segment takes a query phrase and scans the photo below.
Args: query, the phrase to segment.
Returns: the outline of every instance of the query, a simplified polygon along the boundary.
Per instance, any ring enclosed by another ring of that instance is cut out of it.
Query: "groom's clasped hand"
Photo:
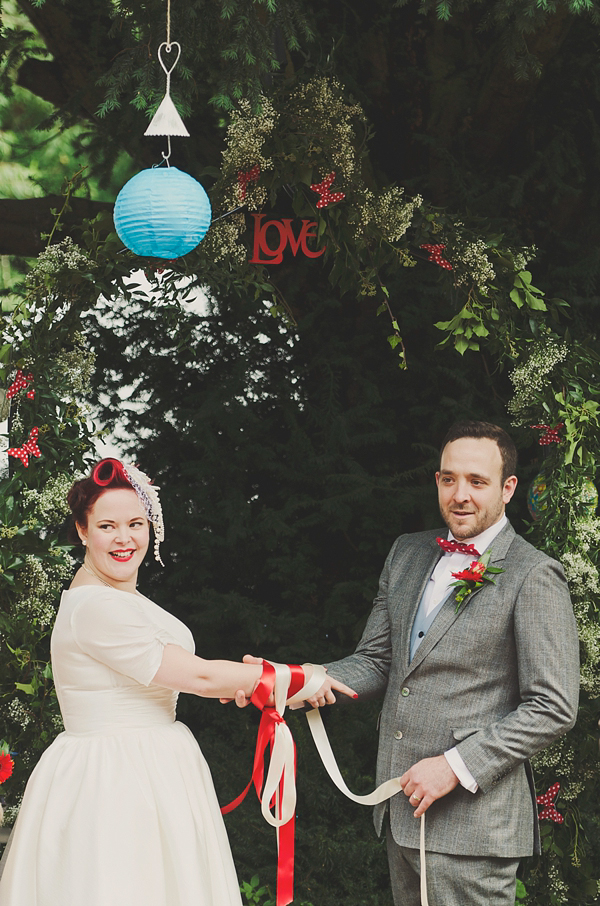
[[[290,705],[290,709],[294,709],[303,707],[305,703],[310,705],[315,708],[322,707],[328,704],[332,704],[336,702],[335,691],[344,694],[351,698],[357,698],[358,696],[356,692],[344,683],[327,676],[321,687],[310,697],[304,702],[299,703],[295,705]],[[221,703],[230,703],[233,699],[238,707],[245,707],[250,703],[251,699],[247,696],[243,690],[238,690],[235,695],[234,699],[226,698],[220,698]],[[243,658],[243,662],[247,664],[259,665],[263,663],[262,658],[247,654]]]

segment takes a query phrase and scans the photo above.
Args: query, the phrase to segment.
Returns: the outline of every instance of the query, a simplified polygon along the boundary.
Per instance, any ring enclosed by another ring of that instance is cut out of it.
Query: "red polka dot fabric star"
[[[554,803],[560,789],[560,783],[557,782],[549,788],[545,794],[536,797],[536,801],[538,805],[543,805],[544,807],[538,816],[540,820],[548,819],[558,823],[564,823],[564,817],[556,809]]]
[[[544,424],[530,425],[532,429],[545,431],[544,433],[540,438],[538,443],[542,446],[546,446],[552,443],[560,443],[561,439],[559,435],[560,429],[564,427],[564,423],[559,423],[554,427]]]
[[[429,252],[429,256],[428,261],[432,262],[444,269],[452,271],[453,267],[442,255],[442,253],[445,248],[445,244],[424,244],[419,247]]]
[[[13,399],[19,391],[27,388],[30,383],[35,379],[32,373],[24,374],[21,369],[19,369],[13,382],[6,392],[7,399]],[[35,391],[29,391],[28,398],[33,398]]]
[[[24,467],[27,468],[29,464],[29,456],[33,456],[37,458],[41,457],[41,451],[37,443],[39,432],[38,428],[34,427],[31,431],[27,442],[18,448],[8,448],[7,455],[20,459]]]
[[[319,200],[316,204],[317,210],[326,207],[330,204],[341,200],[345,198],[345,193],[339,192],[330,193],[329,190],[335,179],[335,171],[332,171],[321,183],[315,184],[311,184],[310,189],[321,196]]]

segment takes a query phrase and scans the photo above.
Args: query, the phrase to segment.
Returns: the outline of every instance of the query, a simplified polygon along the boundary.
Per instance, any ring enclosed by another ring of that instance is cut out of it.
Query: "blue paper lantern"
[[[209,199],[202,185],[191,176],[174,167],[145,169],[130,179],[118,194],[114,209],[114,221],[117,234],[126,247],[139,256],[172,259],[182,256],[194,249],[205,236],[211,221],[211,207]]]

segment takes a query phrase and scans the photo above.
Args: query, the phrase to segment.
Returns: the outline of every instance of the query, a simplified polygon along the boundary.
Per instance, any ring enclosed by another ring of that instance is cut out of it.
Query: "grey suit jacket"
[[[427,810],[426,847],[433,852],[518,858],[537,851],[537,809],[528,759],[573,726],[577,712],[579,681],[578,635],[566,581],[560,564],[534,548],[507,525],[494,540],[490,564],[502,568],[495,585],[487,583],[469,596],[455,613],[454,591],[444,603],[414,657],[409,664],[410,631],[425,585],[442,553],[435,540],[440,530],[400,536],[392,547],[380,579],[379,591],[361,640],[353,655],[328,665],[330,674],[353,687],[362,697],[385,694],[381,719],[376,782],[400,775],[422,758],[438,755],[455,746],[480,787],[474,795],[460,786]],[[419,848],[419,824],[406,797],[398,793],[389,802],[391,828],[395,841],[401,845]],[[380,833],[386,805],[375,808],[375,827]]]

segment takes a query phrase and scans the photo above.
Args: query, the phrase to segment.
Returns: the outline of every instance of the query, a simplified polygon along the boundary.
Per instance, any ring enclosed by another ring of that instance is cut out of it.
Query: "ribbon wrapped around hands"
[[[285,906],[293,900],[294,844],[296,793],[295,773],[296,769],[296,750],[292,734],[283,717],[286,705],[301,702],[310,697],[321,687],[325,678],[325,669],[315,665],[310,680],[306,681],[304,669],[297,665],[287,665],[263,661],[263,672],[250,700],[262,713],[257,738],[252,775],[251,779],[244,791],[229,804],[220,810],[225,815],[240,805],[253,784],[260,802],[263,816],[267,822],[277,830],[278,853],[277,884],[277,906]],[[264,756],[268,747],[270,752],[270,761],[265,781],[264,775]],[[267,704],[272,695],[274,704]]]
[[[326,670],[321,665],[287,665],[263,661],[263,673],[251,698],[252,703],[262,711],[255,752],[252,776],[245,790],[221,811],[225,815],[240,805],[253,784],[260,802],[263,818],[277,830],[278,856],[276,905],[286,906],[293,900],[294,840],[296,796],[296,750],[292,734],[283,717],[286,706],[302,702],[314,695],[321,687],[326,677]],[[327,772],[338,789],[354,802],[365,805],[375,805],[402,791],[399,778],[392,778],[367,795],[354,795],[346,785],[338,768],[318,707],[306,713],[310,731]],[[428,906],[425,869],[424,813],[421,817],[421,890],[422,906]],[[270,751],[269,767],[264,780],[264,757],[268,747]],[[304,667],[312,667],[312,674],[307,682]],[[273,704],[267,704],[272,697]]]

